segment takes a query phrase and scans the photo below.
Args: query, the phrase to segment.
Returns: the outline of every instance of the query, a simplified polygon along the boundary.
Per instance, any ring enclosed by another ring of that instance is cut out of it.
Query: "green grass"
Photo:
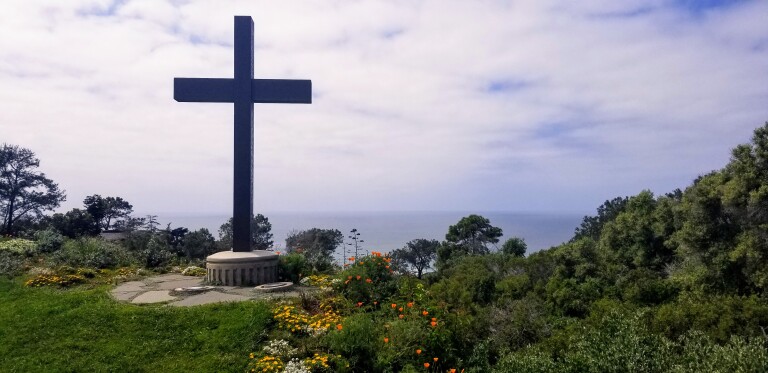
[[[24,288],[20,282],[0,279],[0,372],[69,372],[92,371],[169,372],[177,371],[244,372],[249,352],[255,351],[266,336],[271,317],[269,304],[245,302],[182,308],[155,306],[138,306],[116,302],[107,293],[108,287],[103,286],[93,289],[82,288],[66,290],[43,288]]]

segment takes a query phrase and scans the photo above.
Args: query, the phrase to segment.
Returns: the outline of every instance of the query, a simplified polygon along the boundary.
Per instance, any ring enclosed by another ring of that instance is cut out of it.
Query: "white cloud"
[[[415,209],[518,210],[590,210],[607,198],[650,188],[659,194],[685,185],[697,175],[725,164],[730,148],[749,139],[752,130],[768,119],[768,27],[762,18],[768,9],[766,2],[750,1],[704,10],[685,9],[672,1],[513,2],[509,1],[288,1],[131,1],[3,2],[0,11],[0,140],[31,148],[42,160],[42,169],[69,191],[68,209],[90,194],[120,195],[143,211],[228,211],[230,206],[232,141],[231,104],[181,104],[172,100],[172,77],[231,77],[233,15],[252,15],[255,22],[257,77],[312,79],[316,97],[312,105],[257,105],[256,110],[256,205],[261,210]]]

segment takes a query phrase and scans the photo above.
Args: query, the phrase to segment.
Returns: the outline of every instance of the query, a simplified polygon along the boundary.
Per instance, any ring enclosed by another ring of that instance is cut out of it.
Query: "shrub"
[[[768,325],[768,302],[763,298],[755,296],[748,297],[731,295],[711,296],[684,294],[675,301],[660,306],[656,310],[651,321],[651,330],[662,333],[670,339],[676,339],[691,330],[698,330],[703,332],[710,338],[719,343],[724,343],[730,340],[730,335],[755,336],[762,335],[761,327]]]
[[[0,251],[4,251],[12,253],[19,255],[32,255],[35,251],[36,247],[36,243],[30,240],[18,238],[12,238],[14,239],[7,240],[0,242]]]
[[[138,251],[138,260],[147,268],[162,268],[168,266],[176,256],[171,252],[171,248],[163,238],[157,235],[153,235],[148,242],[145,248]]]
[[[54,286],[67,287],[86,282],[86,277],[82,275],[76,274],[68,275],[39,275],[32,278],[25,282],[25,286],[31,287]]]
[[[334,353],[349,357],[349,364],[352,371],[372,371],[376,360],[377,352],[383,347],[384,343],[380,331],[377,327],[370,314],[364,313],[358,313],[348,317],[340,324],[342,328],[337,328],[326,334],[324,338],[325,343]]]
[[[550,335],[552,329],[552,325],[548,318],[547,310],[542,301],[532,297],[528,297],[524,299],[510,301],[491,307],[488,313],[489,325],[489,340],[494,350],[498,351],[506,349],[517,350],[526,346],[536,343]]]
[[[280,256],[279,261],[278,276],[283,281],[290,281],[298,284],[302,277],[311,273],[311,266],[304,255],[295,253]]]
[[[186,268],[181,272],[182,275],[189,276],[205,276],[207,273],[206,269],[199,267],[195,266],[191,266]]]
[[[126,250],[119,246],[99,238],[91,237],[83,237],[78,239],[68,240],[64,243],[62,249],[54,253],[51,258],[54,263],[58,265],[65,265],[73,267],[104,268],[114,268],[118,266],[129,266],[133,263],[131,256]]]
[[[392,259],[377,252],[373,252],[371,256],[360,258],[355,258],[355,263],[340,273],[341,279],[344,282],[338,284],[336,289],[349,300],[353,302],[361,302],[366,305],[370,305],[374,302],[382,303],[390,299],[397,291],[397,283],[394,278],[389,263]]]
[[[19,275],[23,272],[23,267],[24,263],[22,259],[17,255],[8,251],[0,251],[0,277],[4,277],[11,278],[15,277]]]
[[[64,241],[64,237],[60,233],[55,230],[51,229],[46,229],[35,233],[35,240],[37,244],[37,251],[40,253],[52,253],[60,250],[63,245]]]

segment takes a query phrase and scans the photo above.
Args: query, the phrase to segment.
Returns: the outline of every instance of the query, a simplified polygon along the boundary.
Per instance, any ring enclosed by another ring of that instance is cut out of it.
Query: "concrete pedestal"
[[[225,251],[216,253],[206,257],[207,281],[225,286],[249,286],[275,282],[277,281],[278,262],[278,255],[270,251],[257,250],[249,252],[241,252]]]

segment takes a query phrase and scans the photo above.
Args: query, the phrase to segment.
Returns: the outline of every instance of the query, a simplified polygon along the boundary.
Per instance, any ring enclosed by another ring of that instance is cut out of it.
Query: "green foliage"
[[[323,342],[330,348],[333,353],[348,357],[351,371],[370,371],[370,367],[376,366],[377,354],[383,345],[383,338],[380,330],[370,314],[364,313],[358,313],[343,319],[343,330],[334,330],[325,335]]]
[[[52,254],[50,260],[56,265],[65,265],[73,267],[104,268],[112,268],[129,266],[134,263],[134,259],[127,250],[118,245],[99,238],[86,237],[76,239],[68,240],[63,245],[62,249]]]
[[[416,239],[408,242],[405,247],[393,251],[390,255],[395,261],[405,268],[409,268],[413,270],[418,278],[421,280],[424,270],[430,268],[431,264],[435,259],[437,254],[437,250],[440,245],[438,241],[434,240],[420,239]]]
[[[100,229],[107,232],[115,224],[117,224],[119,219],[127,219],[133,211],[131,204],[119,197],[103,197],[96,194],[91,196],[87,196],[83,202],[86,210],[98,224]]]
[[[304,277],[309,276],[312,272],[312,267],[304,255],[293,253],[295,254],[280,255],[279,260],[278,275],[282,281],[289,281],[297,283]]]
[[[544,302],[534,297],[528,297],[518,300],[510,300],[493,305],[488,311],[488,337],[489,347],[496,351],[509,350],[516,350],[537,343],[551,335],[554,325]]]
[[[571,241],[575,241],[584,238],[590,238],[593,240],[598,241],[602,232],[603,227],[606,223],[614,220],[619,213],[623,211],[628,201],[628,197],[617,197],[612,200],[606,200],[602,205],[598,207],[596,216],[585,216],[579,228],[576,228],[574,236]]]
[[[215,239],[209,231],[205,228],[200,229],[189,233],[184,236],[183,242],[181,245],[181,249],[188,260],[197,259],[203,259],[216,252]]]
[[[18,255],[27,256],[34,254],[37,246],[35,242],[30,240],[18,238],[14,238],[8,240],[0,241],[0,252],[3,251],[11,253]]]
[[[43,212],[55,209],[66,199],[64,191],[60,190],[57,184],[47,178],[44,173],[37,171],[40,162],[31,150],[17,146],[3,143],[0,147],[0,219],[0,234],[15,234],[14,224],[17,220],[28,218],[40,218]]]
[[[358,258],[355,263],[339,274],[339,278],[344,281],[337,284],[336,289],[345,297],[353,302],[361,302],[366,305],[371,305],[374,301],[383,304],[393,296],[397,291],[397,283],[389,266],[390,257],[382,257],[380,253],[374,252],[375,255]]]
[[[457,244],[464,248],[470,254],[483,254],[489,252],[488,244],[494,244],[498,242],[503,233],[501,228],[495,227],[491,225],[489,219],[474,214],[463,218],[455,225],[450,226],[446,235],[446,241]]]
[[[156,234],[152,236],[144,249],[137,252],[138,258],[141,264],[147,268],[162,268],[170,264],[172,260],[176,257],[172,252],[172,248],[162,236]]]
[[[768,351],[766,347],[767,340],[764,336],[746,339],[735,335],[724,344],[718,344],[701,332],[689,332],[676,341],[650,332],[644,322],[644,312],[629,313],[618,311],[612,311],[597,319],[583,324],[581,331],[570,336],[569,342],[564,349],[554,354],[537,347],[529,348],[509,354],[503,357],[493,371],[500,372],[684,372],[762,372],[768,369]]]
[[[683,335],[690,330],[696,330],[702,332],[709,338],[718,343],[726,343],[733,334],[748,337],[754,337],[763,335],[763,331],[768,325],[768,302],[763,298],[755,296],[718,295],[710,296],[691,294],[684,294],[676,300],[662,305],[655,310],[651,322],[652,330],[662,333],[672,339],[676,339]]]
[[[515,237],[511,237],[505,241],[501,248],[501,252],[507,255],[510,255],[518,257],[523,257],[527,249],[527,245],[523,238]]]
[[[261,214],[257,214],[252,218],[251,225],[252,232],[251,247],[252,250],[269,250],[273,245],[271,229],[271,224],[268,219],[268,218]],[[233,220],[231,217],[227,222],[221,225],[219,229],[219,242],[221,250],[228,250],[232,248],[233,231],[232,224]]]
[[[312,228],[312,229],[295,232],[291,232],[286,239],[286,250],[290,253],[296,252],[304,255],[314,270],[318,272],[327,272],[332,268],[333,260],[333,254],[337,248],[343,241],[343,235],[339,230],[333,229],[326,229]]]
[[[468,311],[474,310],[479,306],[487,305],[496,298],[496,282],[504,271],[503,265],[506,263],[502,255],[495,254],[484,256],[470,256],[459,259],[448,270],[444,271],[442,279],[431,287],[432,292],[440,297],[440,300],[444,302],[452,309]]]
[[[87,211],[75,208],[65,213],[56,213],[46,219],[47,224],[53,229],[59,232],[63,235],[70,238],[77,238],[85,236],[97,236],[101,231],[97,222]]]
[[[58,231],[51,229],[44,229],[46,230],[39,231],[35,233],[35,240],[37,247],[37,252],[41,253],[46,254],[52,253],[58,251],[63,245],[65,238]]]
[[[556,264],[551,276],[546,284],[546,298],[556,312],[562,314],[570,316],[585,316],[592,302],[611,292],[610,283],[601,277],[600,268],[600,260],[595,242],[588,238],[579,240],[567,243],[553,250],[553,259]]]
[[[23,259],[18,255],[9,251],[0,250],[0,278],[4,277],[7,278],[13,278],[23,273],[23,269],[24,263]]]

